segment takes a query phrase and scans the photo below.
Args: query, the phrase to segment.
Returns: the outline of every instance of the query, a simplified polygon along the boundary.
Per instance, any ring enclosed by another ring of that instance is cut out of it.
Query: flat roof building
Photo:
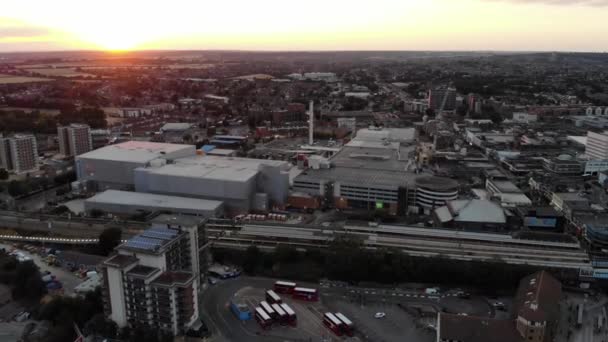
[[[129,190],[134,188],[134,169],[145,166],[155,160],[161,163],[168,160],[195,155],[195,145],[170,144],[138,141],[129,141],[119,144],[106,146],[89,152],[76,157],[76,170],[79,181],[90,181],[95,182],[99,190],[112,189],[125,189]]]
[[[265,193],[270,202],[276,204],[284,204],[287,200],[289,189],[289,170],[291,166],[287,162],[270,160],[209,156],[194,156],[175,160],[170,164],[151,165],[144,167],[140,167],[135,170],[135,189],[139,192],[153,193],[215,200],[225,202],[226,210],[232,213],[239,212],[246,212],[256,208],[254,199],[257,193]]]
[[[218,201],[163,195],[115,190],[107,190],[83,201],[86,213],[92,210],[100,210],[104,212],[115,214],[132,215],[144,212],[170,212],[176,214],[192,215],[204,217],[218,217],[223,215],[223,203]]]

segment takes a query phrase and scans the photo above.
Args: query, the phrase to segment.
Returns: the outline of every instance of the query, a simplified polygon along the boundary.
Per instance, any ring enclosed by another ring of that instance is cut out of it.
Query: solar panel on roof
[[[153,250],[161,246],[162,244],[162,240],[145,237],[138,235],[128,241],[127,240],[126,246],[134,248],[142,249],[147,250]]]

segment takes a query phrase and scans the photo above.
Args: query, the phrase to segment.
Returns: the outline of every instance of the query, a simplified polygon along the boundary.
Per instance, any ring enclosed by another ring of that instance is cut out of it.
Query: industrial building
[[[444,206],[435,209],[433,217],[437,227],[444,227],[455,228],[465,230],[493,230],[497,231],[502,230],[506,227],[507,220],[503,208],[498,204],[494,202],[486,200],[469,199],[467,200],[460,200],[450,201]]]
[[[231,214],[246,213],[251,210],[266,211],[273,205],[284,206],[289,194],[289,163],[282,161],[200,155],[196,154],[195,145],[186,145],[130,141],[125,143],[108,146],[76,157],[76,165],[78,178],[81,183],[91,182],[96,190],[133,190],[137,192],[224,202],[225,210]],[[185,210],[181,213],[207,216],[213,211],[220,216],[224,209],[211,202],[206,202],[199,211],[183,205],[184,200],[166,197],[160,198],[142,197],[134,198],[135,194],[128,193],[135,200],[141,200],[140,205],[132,205],[124,211],[158,207],[162,209]],[[104,205],[97,203],[98,198],[90,201],[90,205],[114,207],[117,200],[112,200],[109,195],[101,195]]]
[[[18,174],[30,172],[38,170],[39,165],[38,160],[38,151],[36,138],[32,135],[19,134],[7,137],[0,136],[0,167],[8,171]]]
[[[68,126],[63,126],[57,127],[58,139],[60,153],[65,156],[76,156],[91,151],[93,148],[93,144],[91,130],[89,126],[84,124],[71,124]]]
[[[79,182],[92,182],[96,188],[100,190],[110,189],[127,190],[132,190],[134,187],[134,170],[139,167],[143,167],[156,160],[172,160],[177,158],[195,155],[195,146],[191,145],[168,144],[138,141],[130,141],[122,143],[108,146],[80,155],[76,157],[76,170]]]
[[[343,209],[383,210],[392,215],[404,214],[409,210],[418,210],[419,206],[427,210],[435,206],[441,206],[448,200],[456,199],[458,194],[457,182],[446,178],[435,177],[420,170],[414,161],[415,147],[415,129],[383,129],[371,128],[358,131],[355,138],[341,149],[326,163],[316,163],[328,167],[311,168],[296,177],[293,183],[294,190],[322,198],[325,205]]]
[[[135,189],[139,192],[152,193],[223,201],[229,213],[245,213],[251,210],[267,211],[270,205],[284,205],[289,194],[289,174],[290,164],[282,161],[196,155],[189,157],[176,159],[171,163],[158,162],[135,169]]]
[[[204,265],[203,251],[199,251],[199,247],[203,246],[205,238],[202,232],[202,221],[193,218],[181,217],[162,217],[161,222],[155,223],[148,229],[115,248],[115,254],[102,262],[104,313],[120,327],[131,326],[148,326],[178,335],[200,324],[199,298],[203,276],[200,265]]]
[[[220,201],[207,200],[154,194],[115,190],[107,190],[83,201],[86,213],[96,210],[119,215],[133,215],[141,213],[168,212],[175,214],[192,215],[204,217],[219,217],[223,215],[223,203]]]

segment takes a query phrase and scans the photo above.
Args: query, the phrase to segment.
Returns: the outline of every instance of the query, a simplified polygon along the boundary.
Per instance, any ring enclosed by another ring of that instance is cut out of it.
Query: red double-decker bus
[[[288,320],[287,322],[288,317],[286,313],[278,303],[276,303],[271,305],[273,309],[277,314],[278,318],[277,317],[278,322],[282,325],[286,325],[288,324]]]
[[[295,327],[296,325],[297,327],[297,317],[295,311],[293,311],[293,309],[285,303],[281,303],[283,304],[280,304],[281,308],[284,310],[287,315],[287,320],[288,324]]]
[[[278,293],[291,294],[295,288],[296,288],[297,284],[293,282],[280,281],[276,281],[274,285],[274,291]]]
[[[329,312],[324,314],[323,323],[323,324],[331,330],[338,336],[342,336],[342,327],[341,329],[342,322],[333,314]]]
[[[278,314],[276,312],[266,301],[262,301],[261,303],[260,301],[260,306],[273,320],[278,318]]]
[[[295,287],[292,295],[294,299],[297,299],[309,301],[318,301],[319,297],[318,290],[309,288]]]
[[[342,332],[348,336],[354,336],[354,326],[353,322],[344,315],[343,314],[338,312],[334,314],[336,318],[337,318],[342,322],[341,326]]]
[[[256,320],[263,329],[270,329],[270,328],[272,324],[272,320],[270,316],[260,307],[256,307],[255,310],[255,318]]]
[[[272,304],[277,303],[282,303],[282,299],[272,290],[267,290],[265,294],[266,294],[266,300],[270,303]]]

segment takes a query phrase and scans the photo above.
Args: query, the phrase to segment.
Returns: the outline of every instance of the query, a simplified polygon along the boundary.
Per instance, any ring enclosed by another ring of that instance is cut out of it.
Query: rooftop
[[[158,268],[141,265],[137,265],[131,269],[127,272],[128,275],[140,277],[147,278],[151,276],[155,273],[161,270],[158,269]]]
[[[267,160],[245,158],[241,158],[210,156],[194,156],[190,157],[176,159],[173,164],[169,164],[158,167],[139,168],[140,170],[144,169],[150,173],[156,174],[197,178],[205,178],[215,180],[242,181],[246,181],[256,176],[261,169],[266,166],[274,167],[278,167],[286,171],[290,168],[289,164],[283,161]]]
[[[155,194],[126,191],[112,190],[107,190],[85,200],[85,202],[96,203],[108,203],[129,206],[133,205],[151,207],[155,207],[161,209],[183,209],[201,211],[216,211],[224,204],[220,201],[208,200]]]
[[[165,132],[166,131],[185,131],[193,127],[191,123],[166,123],[166,124],[162,126],[160,130]]]
[[[193,154],[195,153],[193,145],[171,144],[140,141],[128,141],[123,143],[106,146],[99,149],[88,152],[77,157],[79,159],[93,159],[132,162],[146,163],[152,160],[163,157],[167,154],[191,149]]]
[[[357,131],[356,136],[354,140],[374,141],[379,142],[386,140],[390,142],[411,142],[415,140],[416,134],[416,129],[412,127],[408,128],[384,128],[380,129],[374,128],[361,129]]]
[[[416,184],[417,186],[432,190],[443,191],[454,189],[458,188],[458,182],[455,180],[449,178],[432,176],[423,176],[425,177],[420,177],[416,179]]]
[[[146,230],[142,233],[135,236],[116,248],[123,250],[131,250],[155,254],[160,254],[164,248],[177,239],[181,234],[180,230],[157,226],[154,226]]]
[[[497,204],[491,201],[474,199],[472,200],[457,200],[448,202],[446,206],[440,207],[436,211],[441,221],[445,222],[453,220],[457,222],[469,222],[492,223],[506,223],[506,218],[503,209]]]
[[[515,184],[510,181],[506,180],[496,180],[492,179],[487,181],[490,182],[501,192],[506,193],[521,193],[522,191]]]
[[[129,266],[139,261],[136,257],[129,255],[117,254],[113,256],[112,256],[104,261],[104,265],[119,268],[124,268]]]
[[[559,315],[559,304],[562,294],[561,283],[546,271],[540,271],[522,279],[520,283],[516,297],[515,310],[519,316],[521,316],[530,321],[541,322],[555,320]]]
[[[156,278],[152,283],[152,284],[160,286],[186,285],[194,279],[193,273],[182,271],[166,271]]]

